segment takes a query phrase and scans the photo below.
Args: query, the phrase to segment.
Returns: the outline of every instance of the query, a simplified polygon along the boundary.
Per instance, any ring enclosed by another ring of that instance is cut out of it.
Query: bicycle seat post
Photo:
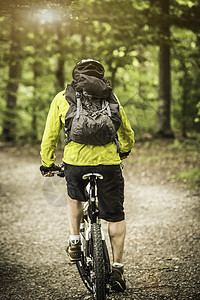
[[[96,183],[98,179],[103,179],[103,175],[102,175],[98,173],[88,173],[82,176],[84,177],[82,177],[84,180],[89,179],[90,186],[91,192],[91,202],[96,201],[97,193],[97,187]]]
[[[90,186],[89,191],[90,200],[89,200],[91,207],[90,214],[90,218],[92,223],[96,223],[98,215],[98,205],[97,188],[97,180],[99,179],[103,179],[103,177],[101,174],[97,173],[88,173],[82,176],[84,177],[81,177],[85,180],[88,179],[89,181]]]

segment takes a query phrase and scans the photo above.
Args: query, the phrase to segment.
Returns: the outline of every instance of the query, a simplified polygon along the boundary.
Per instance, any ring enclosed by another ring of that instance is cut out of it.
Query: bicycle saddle
[[[103,179],[103,175],[102,175],[98,173],[89,173],[85,174],[81,177],[85,180],[91,177],[91,176],[95,176],[94,177],[99,179]]]

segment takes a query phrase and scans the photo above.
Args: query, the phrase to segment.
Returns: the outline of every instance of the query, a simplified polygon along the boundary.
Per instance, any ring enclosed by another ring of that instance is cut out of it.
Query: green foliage
[[[200,187],[200,154],[199,156],[200,150],[200,142],[199,144],[200,139],[194,140],[191,139],[187,140],[175,140],[174,143],[168,146],[168,150],[173,152],[173,154],[178,155],[177,159],[179,162],[179,168],[169,177],[172,179],[180,180],[188,184],[191,188]]]
[[[134,154],[129,156],[126,163],[132,165],[131,168],[140,168],[142,176],[151,176],[150,174],[154,175],[154,171],[159,178],[160,178],[160,182],[170,181],[173,182],[177,181],[181,182],[186,185],[190,189],[197,191],[200,191],[200,134],[198,139],[169,139],[165,140],[157,139],[150,140],[145,142],[143,141],[136,142],[135,146],[132,152]]]
[[[173,84],[173,104],[172,108],[174,119],[174,125],[181,130],[183,137],[188,131],[195,130],[199,132],[200,128],[199,124],[195,124],[195,118],[198,114],[197,109],[197,105],[199,101],[200,94],[200,90],[199,83],[200,78],[198,70],[199,70],[200,59],[199,48],[199,38],[194,33],[190,32],[185,32],[185,30],[179,30],[175,29],[173,35],[173,36],[176,41],[176,45],[173,46],[173,61],[172,66],[174,71],[172,80]]]
[[[171,14],[169,18],[161,14],[158,0],[150,1],[129,0],[125,1],[107,0],[103,2],[99,0],[61,1],[36,1],[23,0],[19,1],[7,1],[0,6],[1,15],[0,24],[2,29],[0,39],[0,74],[1,78],[0,87],[0,135],[7,115],[6,105],[8,92],[9,66],[18,61],[23,69],[20,78],[13,79],[18,83],[17,98],[17,104],[13,112],[16,125],[16,141],[22,143],[41,140],[43,130],[50,103],[57,92],[63,89],[72,79],[71,72],[76,62],[81,59],[91,57],[99,60],[104,64],[106,71],[106,76],[111,80],[115,93],[124,107],[132,126],[136,132],[136,137],[142,136],[147,132],[153,135],[155,128],[155,121],[157,112],[158,86],[158,53],[160,41],[164,39],[159,30],[160,26],[166,21],[171,27],[171,38],[170,42],[172,61],[172,125],[175,132],[186,135],[192,131],[196,134],[200,128],[199,116],[198,114],[200,93],[199,82],[199,66],[200,60],[198,23],[198,3],[194,1],[172,0],[170,10]],[[12,24],[15,24],[19,41],[19,49],[16,53],[11,46],[13,42],[11,35]]]
[[[200,169],[198,168],[191,168],[193,169],[189,169],[182,171],[178,172],[174,175],[171,177],[175,179],[181,180],[186,183],[188,183],[191,188],[198,187],[196,186],[200,187]]]
[[[196,106],[198,111],[197,112],[197,116],[194,121],[197,123],[199,123],[200,121],[200,102],[198,102]]]

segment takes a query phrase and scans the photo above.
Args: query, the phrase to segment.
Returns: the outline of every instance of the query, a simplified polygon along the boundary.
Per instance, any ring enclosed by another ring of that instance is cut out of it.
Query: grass
[[[136,143],[131,155],[128,159],[129,164],[137,165],[137,169],[139,170],[143,168],[150,169],[155,172],[159,173],[160,175],[167,176],[167,180],[179,181],[183,182],[187,184],[189,188],[196,189],[200,190],[200,144],[198,140],[188,139],[155,139],[144,142],[140,142]]]
[[[182,181],[188,183],[188,184],[191,188],[195,188],[197,185],[200,189],[200,169],[198,168],[191,168],[193,169],[189,169],[175,173],[173,177],[172,175],[172,179],[177,179]]]

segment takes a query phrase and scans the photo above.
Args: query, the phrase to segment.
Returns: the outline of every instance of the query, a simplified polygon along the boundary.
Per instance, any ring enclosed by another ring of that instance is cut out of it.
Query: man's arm
[[[133,147],[135,142],[134,137],[134,132],[132,129],[128,119],[122,106],[119,106],[119,110],[121,118],[121,123],[120,127],[118,131],[118,136],[120,144],[121,149],[121,153],[127,153],[127,156],[130,152],[130,151]]]
[[[62,125],[59,114],[59,107],[57,101],[57,95],[53,100],[51,104],[49,112],[47,118],[44,132],[41,145],[41,153],[40,151],[42,161],[42,165],[45,167],[51,167],[54,163],[56,159],[55,152],[59,138]]]

